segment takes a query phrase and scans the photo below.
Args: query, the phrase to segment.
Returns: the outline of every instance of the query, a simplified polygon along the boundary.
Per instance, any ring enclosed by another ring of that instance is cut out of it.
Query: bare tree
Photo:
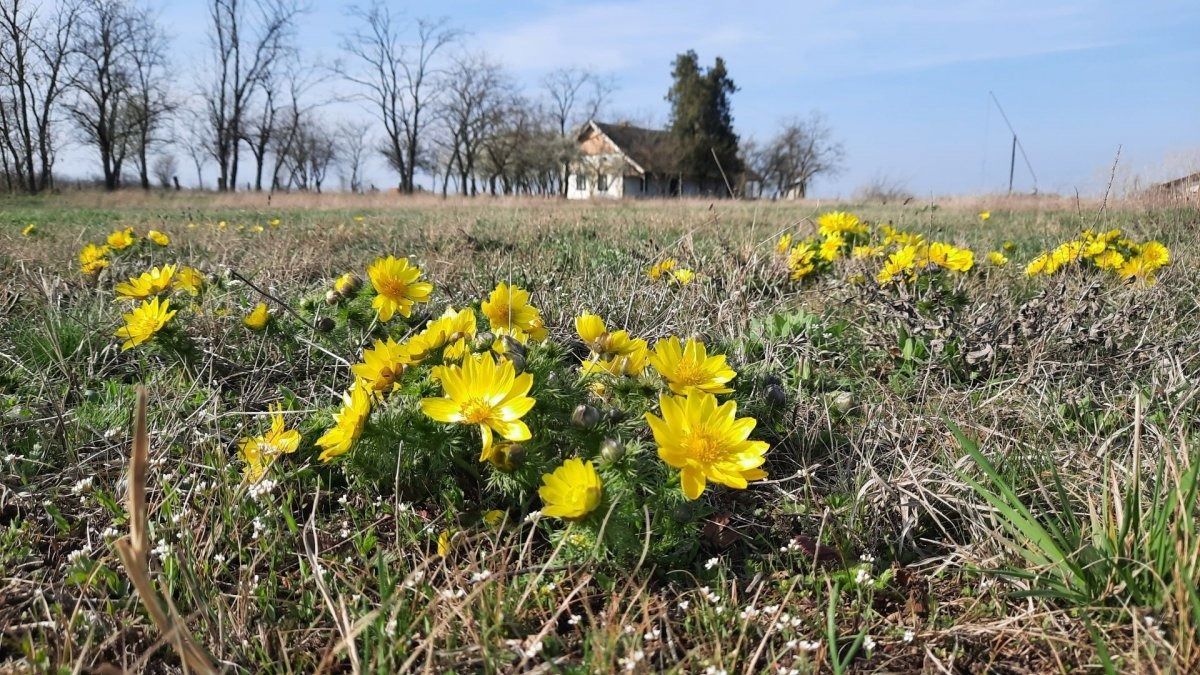
[[[491,62],[483,55],[465,55],[455,59],[444,79],[442,104],[440,114],[443,129],[438,142],[444,162],[442,193],[447,194],[450,178],[455,178],[463,194],[477,195],[478,191],[476,175],[484,140],[488,138],[501,121],[512,94],[513,84],[497,64]]]
[[[568,132],[583,123],[598,116],[614,90],[612,81],[587,70],[575,68],[561,68],[548,73],[542,80],[542,87],[549,101],[550,114],[557,125],[561,135],[566,136]]]
[[[204,190],[203,170],[208,160],[212,155],[208,131],[205,127],[203,113],[192,112],[183,122],[184,131],[180,138],[179,143],[191,161],[196,173],[196,188]]]
[[[547,74],[542,81],[542,87],[547,97],[551,117],[557,125],[560,136],[565,137],[582,123],[596,118],[614,89],[612,82],[589,71],[575,68],[561,68]],[[567,181],[570,171],[570,159],[564,157],[561,163],[560,174],[558,178],[560,195],[565,197],[567,189]]]
[[[343,122],[338,126],[337,133],[338,144],[341,150],[340,154],[345,174],[346,185],[351,192],[358,193],[363,192],[363,173],[367,153],[371,145],[370,137],[371,125],[365,122],[348,120]]]
[[[244,137],[244,128],[255,93],[280,61],[290,52],[295,19],[300,11],[294,0],[210,0],[210,39],[214,61],[210,80],[204,92],[211,134],[211,153],[219,169],[218,190],[235,190],[238,175],[240,144]]]
[[[51,187],[56,145],[54,126],[60,112],[61,99],[71,79],[71,48],[79,14],[78,2],[67,0],[57,3],[57,13],[43,20],[38,13],[41,5],[36,4],[27,9],[21,0],[0,1],[0,152],[9,189],[38,192]]]
[[[401,192],[412,193],[415,188],[415,173],[422,158],[422,141],[427,109],[436,102],[435,81],[439,73],[435,60],[439,52],[458,37],[459,32],[447,26],[445,20],[418,19],[412,24],[413,43],[406,43],[406,25],[379,0],[369,6],[350,10],[361,26],[343,39],[342,47],[351,56],[356,66],[340,68],[342,76],[359,88],[361,98],[368,101],[383,124],[386,137],[382,153],[400,176]]]
[[[288,173],[288,187],[303,190],[313,190],[319,193],[330,168],[338,156],[336,137],[320,119],[313,115],[300,115],[293,136],[294,140],[283,157],[284,168]]]
[[[105,189],[112,191],[119,187],[122,167],[129,148],[128,107],[132,84],[128,54],[131,29],[129,6],[122,0],[86,0],[82,5],[73,48],[76,65],[71,83],[74,96],[68,101],[66,108],[79,130],[84,143],[95,147],[99,155]]]
[[[176,108],[168,90],[169,61],[167,56],[169,49],[167,37],[155,17],[148,10],[135,8],[130,11],[129,43],[127,47],[130,62],[131,86],[128,106],[131,152],[138,169],[141,188],[150,190],[148,158],[151,148],[162,141],[157,135]]]
[[[785,121],[780,130],[764,147],[754,163],[777,196],[800,198],[805,196],[812,181],[817,176],[837,173],[844,158],[844,151],[841,144],[833,140],[832,131],[820,113],[814,112],[806,119],[793,118]]]
[[[171,154],[164,154],[156,157],[152,164],[152,170],[156,179],[163,189],[170,189],[173,183],[177,182],[178,165],[175,156]]]

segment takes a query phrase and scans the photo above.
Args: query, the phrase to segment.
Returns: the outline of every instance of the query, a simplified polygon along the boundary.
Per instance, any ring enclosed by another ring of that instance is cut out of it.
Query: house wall
[[[568,179],[567,199],[578,199],[604,198],[619,199],[626,196],[626,184],[628,179],[623,176],[626,167],[623,156],[611,154],[597,154],[593,155],[585,155],[580,162],[572,166]],[[599,179],[602,174],[607,178],[606,190],[599,190]],[[580,174],[586,178],[586,187],[579,189],[578,181]]]

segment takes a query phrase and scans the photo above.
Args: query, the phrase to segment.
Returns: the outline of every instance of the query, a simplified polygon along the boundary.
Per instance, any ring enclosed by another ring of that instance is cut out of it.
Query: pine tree
[[[738,135],[734,132],[730,96],[738,89],[729,76],[723,58],[717,57],[712,67],[702,71],[695,52],[690,50],[677,56],[673,65],[673,83],[666,97],[672,106],[670,130],[674,138],[678,152],[677,167],[680,173],[698,180],[706,187],[725,185],[722,170],[732,184],[744,168],[738,154]]]

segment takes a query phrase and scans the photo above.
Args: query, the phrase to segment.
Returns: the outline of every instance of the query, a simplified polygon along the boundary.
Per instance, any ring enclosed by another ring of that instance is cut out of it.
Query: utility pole
[[[1013,190],[1013,186],[1015,166],[1015,159],[1017,147],[1017,137],[1014,132],[1012,143],[1012,146],[1010,160],[1010,172],[1008,186],[1008,194],[1011,195]]]

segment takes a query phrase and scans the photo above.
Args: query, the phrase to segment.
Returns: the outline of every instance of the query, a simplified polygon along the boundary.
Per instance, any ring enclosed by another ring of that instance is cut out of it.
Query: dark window
[[[586,191],[588,187],[588,183],[586,175],[582,174],[576,174],[576,190],[581,191]]]
[[[606,192],[608,189],[608,176],[605,174],[600,174],[597,179],[597,191],[602,192]]]

